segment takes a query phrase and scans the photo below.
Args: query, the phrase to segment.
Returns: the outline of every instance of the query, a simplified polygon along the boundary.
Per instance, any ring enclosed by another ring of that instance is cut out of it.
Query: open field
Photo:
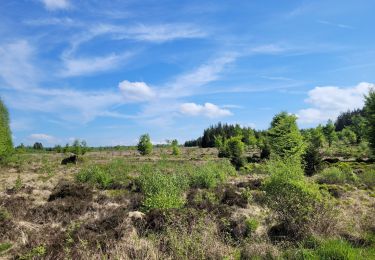
[[[48,153],[22,154],[16,155],[11,163],[1,168],[0,183],[0,217],[1,257],[5,259],[205,259],[274,259],[278,258],[295,259],[334,259],[322,257],[331,251],[344,256],[336,259],[372,259],[375,255],[375,193],[373,176],[367,174],[375,169],[373,164],[360,163],[336,164],[338,168],[346,167],[352,171],[355,181],[332,178],[325,170],[311,177],[304,177],[309,182],[318,184],[330,202],[325,215],[310,224],[318,227],[308,227],[310,236],[302,238],[293,237],[280,227],[275,211],[267,206],[263,185],[269,174],[265,163],[249,163],[238,172],[224,159],[219,159],[215,148],[183,148],[180,156],[172,156],[169,148],[158,148],[149,156],[140,156],[136,150],[124,151],[88,152],[77,164],[61,165],[64,154]]]

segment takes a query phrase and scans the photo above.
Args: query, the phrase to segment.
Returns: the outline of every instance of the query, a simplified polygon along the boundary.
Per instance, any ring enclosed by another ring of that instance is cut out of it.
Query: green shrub
[[[228,176],[232,176],[236,175],[236,172],[232,165],[224,160],[219,162],[208,162],[201,166],[196,167],[191,173],[191,186],[195,187],[204,188],[211,188],[215,187],[220,183],[227,179]]]
[[[46,253],[46,249],[44,245],[42,245],[34,248],[25,254],[21,255],[18,259],[23,260],[35,259],[37,257],[43,257]]]
[[[82,169],[76,176],[76,180],[83,183],[88,183],[99,188],[104,188],[102,189],[108,188],[111,183],[112,183],[112,179],[109,173],[100,167],[96,165],[95,165],[90,166],[90,167]]]
[[[137,147],[137,148],[141,155],[146,155],[151,154],[152,150],[153,147],[151,142],[150,137],[148,134],[143,134],[145,135],[140,136],[139,141]]]
[[[175,155],[176,156],[180,154],[180,149],[178,145],[178,141],[176,139],[171,142],[172,151],[172,155]]]
[[[258,220],[257,220],[253,218],[249,218],[245,220],[246,232],[248,236],[251,236],[256,230],[259,226],[259,224]]]
[[[319,209],[323,204],[323,198],[318,186],[312,183],[307,182],[303,177],[303,172],[301,167],[291,162],[272,161],[268,164],[271,175],[271,177],[265,181],[263,187],[266,193],[267,200],[267,204],[275,213],[278,220],[284,227],[290,237],[298,237],[307,235],[310,231],[311,225],[315,220]]]
[[[185,202],[185,200],[182,195],[188,186],[188,181],[185,176],[179,174],[173,173],[172,174],[159,172],[159,171],[151,172],[153,171],[145,171],[139,176],[138,181],[140,185],[142,191],[145,197],[143,205],[147,210],[156,208],[160,209],[179,208],[183,206]]]
[[[10,219],[11,216],[9,212],[4,208],[0,207],[0,222],[4,221],[8,219]]]
[[[332,167],[324,169],[320,175],[318,179],[318,182],[322,184],[322,183],[331,184],[338,184],[353,183],[357,182],[358,178],[353,172],[350,167],[345,164],[342,164],[338,167]]]
[[[370,169],[363,172],[363,173],[359,175],[359,177],[362,183],[366,185],[369,188],[374,188],[375,186],[375,169]]]

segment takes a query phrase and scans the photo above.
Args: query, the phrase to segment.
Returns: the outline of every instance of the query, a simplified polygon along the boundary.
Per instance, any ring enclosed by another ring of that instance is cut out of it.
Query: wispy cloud
[[[68,17],[58,18],[60,17],[51,17],[47,18],[42,18],[27,20],[24,21],[25,24],[31,26],[49,26],[54,25],[59,26],[70,27],[72,26],[77,27],[82,26],[84,25],[80,22]]]
[[[193,24],[182,24],[178,23],[168,24],[149,24],[151,25],[142,24],[128,25],[128,26],[112,24],[98,23],[100,24],[91,25],[83,32],[76,35],[70,40],[71,48],[65,52],[68,54],[75,52],[81,44],[92,40],[97,37],[107,35],[113,40],[125,40],[142,41],[152,43],[161,43],[181,39],[203,38],[207,36],[207,32],[203,31],[200,27]]]
[[[71,4],[69,1],[70,0],[41,0],[41,1],[44,5],[46,9],[51,11],[62,10],[71,8],[72,5]]]
[[[118,68],[119,67],[125,65],[127,60],[135,54],[130,52],[126,52],[121,54],[111,54],[106,56],[98,57],[75,58],[69,57],[64,57],[63,60],[64,64],[64,68],[60,71],[59,75],[63,77],[72,77],[77,76],[88,75],[99,72],[102,72]]]
[[[38,73],[37,69],[33,65],[33,56],[35,52],[34,48],[25,40],[20,40],[13,42],[2,45],[0,45],[0,77],[4,82],[1,87],[15,88],[13,89],[30,88],[38,79]]]
[[[48,144],[54,144],[59,142],[60,140],[57,138],[51,135],[46,134],[42,133],[34,133],[29,136],[29,139],[32,141],[46,142]]]
[[[323,20],[318,20],[317,22],[321,24],[332,26],[344,29],[354,29],[354,27],[349,25],[338,23],[334,23],[329,21]]]

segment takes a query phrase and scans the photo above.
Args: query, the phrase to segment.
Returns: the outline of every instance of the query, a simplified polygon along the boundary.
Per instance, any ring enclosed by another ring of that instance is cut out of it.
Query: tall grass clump
[[[126,186],[128,185],[130,181],[128,172],[130,167],[122,160],[114,160],[109,163],[102,165],[92,165],[84,168],[76,175],[76,179],[78,182],[87,183],[101,189],[114,188]]]
[[[228,176],[235,176],[236,174],[235,168],[230,164],[228,160],[224,160],[217,162],[208,162],[201,166],[199,166],[191,171],[190,175],[191,180],[190,181],[192,187],[201,188],[211,188],[215,187],[220,183],[226,180]]]
[[[138,180],[141,190],[145,197],[143,204],[146,210],[153,209],[160,209],[181,208],[185,204],[185,200],[183,196],[183,192],[187,189],[188,185],[188,181],[186,177],[180,174],[176,173],[165,173],[158,170],[154,171],[150,169],[145,171],[139,176]]]
[[[315,222],[318,218],[319,211],[324,207],[324,200],[317,184],[307,182],[305,178],[304,179],[302,167],[293,160],[276,160],[268,162],[267,166],[271,176],[264,182],[263,189],[265,190],[267,199],[267,205],[276,213],[276,218],[285,230],[286,234],[287,235],[292,238],[299,238],[311,233]]]
[[[296,250],[287,251],[284,256],[284,258],[289,259],[322,259],[353,260],[357,260],[374,259],[375,255],[375,250],[370,248],[364,248],[354,247],[349,243],[343,240],[339,239],[327,239],[322,241],[317,241],[317,244],[311,248],[304,248],[302,247]]]
[[[362,183],[368,187],[369,188],[375,188],[375,169],[371,169],[364,171],[359,177]]]

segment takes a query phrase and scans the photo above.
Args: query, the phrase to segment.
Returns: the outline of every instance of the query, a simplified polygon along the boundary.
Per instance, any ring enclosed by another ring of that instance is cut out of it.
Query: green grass
[[[12,247],[12,244],[10,243],[5,242],[7,243],[0,243],[0,253],[2,253],[6,251]]]
[[[356,260],[375,259],[375,248],[366,248],[354,247],[346,241],[339,239],[328,239],[320,242],[316,247],[312,248],[304,248],[302,247],[295,250],[289,250],[285,253],[284,257],[287,259],[301,259],[305,259],[338,260]]]

